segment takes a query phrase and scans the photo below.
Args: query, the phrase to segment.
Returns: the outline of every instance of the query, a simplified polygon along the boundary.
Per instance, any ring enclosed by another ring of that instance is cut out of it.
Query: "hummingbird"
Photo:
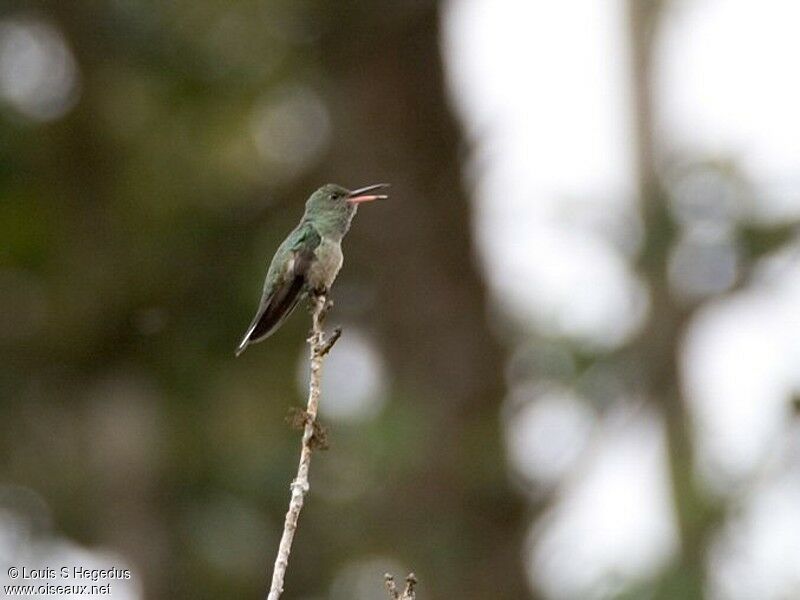
[[[373,193],[387,187],[389,184],[373,184],[352,191],[335,184],[326,184],[318,189],[308,198],[302,220],[279,246],[269,265],[258,309],[235,352],[237,357],[250,345],[264,340],[277,330],[303,297],[327,295],[343,263],[341,244],[361,203],[389,198],[385,194]]]

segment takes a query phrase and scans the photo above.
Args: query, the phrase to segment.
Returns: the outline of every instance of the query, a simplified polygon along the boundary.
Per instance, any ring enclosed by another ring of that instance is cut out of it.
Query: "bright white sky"
[[[639,234],[631,217],[633,182],[625,13],[623,0],[450,0],[445,18],[445,53],[453,101],[476,148],[472,163],[482,260],[499,305],[542,330],[601,346],[617,345],[636,328],[647,311],[646,295],[625,264]],[[716,599],[777,599],[800,593],[800,537],[790,538],[800,522],[800,451],[794,443],[786,394],[800,385],[800,274],[797,249],[778,266],[764,267],[762,281],[750,291],[708,307],[691,330],[684,355],[685,384],[696,419],[696,435],[704,478],[717,493],[733,494],[743,482],[748,492],[735,500],[742,514],[727,529],[713,552],[712,591]],[[773,218],[800,214],[800,79],[798,75],[800,4],[791,0],[683,0],[671,6],[656,55],[656,114],[663,160],[675,155],[735,159],[756,185],[760,201],[752,213]],[[591,435],[568,393],[569,409],[554,408],[553,394],[528,393],[533,408],[521,407],[518,389],[510,399],[529,434],[509,426],[509,456],[520,474],[539,485],[552,485],[548,460],[564,468],[564,456],[551,456],[559,446],[526,439],[532,435],[555,441],[563,435],[592,450],[590,458],[574,461],[581,469],[560,488],[560,502],[532,534],[531,577],[553,598],[584,598],[620,578],[647,576],[665,562],[674,548],[674,520],[666,496],[662,434],[650,419],[607,417]]]
[[[446,21],[446,45],[452,89],[469,135],[478,142],[476,152],[478,233],[486,263],[504,303],[539,326],[601,344],[618,342],[637,324],[629,315],[643,313],[643,299],[617,250],[589,227],[563,227],[564,223],[579,220],[626,233],[625,210],[630,205],[633,188],[625,65],[622,60],[624,24],[619,2],[516,2],[512,0],[467,0],[450,3]],[[592,288],[592,294],[574,293],[580,287]]]
[[[735,157],[751,178],[756,180],[769,197],[762,210],[797,213],[800,208],[800,119],[797,114],[800,103],[800,80],[797,76],[798,39],[797,27],[800,22],[800,4],[791,0],[692,0],[678,3],[681,7],[673,10],[668,21],[668,37],[658,53],[661,75],[658,81],[659,119],[663,135],[670,147],[689,151],[701,156],[716,155]]]

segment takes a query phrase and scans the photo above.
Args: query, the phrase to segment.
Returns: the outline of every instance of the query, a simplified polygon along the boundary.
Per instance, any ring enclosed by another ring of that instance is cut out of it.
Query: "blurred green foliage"
[[[1,481],[35,490],[53,511],[55,532],[87,545],[109,548],[125,555],[148,598],[256,597],[265,590],[297,458],[299,438],[283,421],[289,407],[303,402],[296,375],[309,321],[300,310],[276,336],[234,361],[233,350],[257,301],[266,261],[301,213],[306,194],[328,179],[352,186],[385,180],[394,183],[394,206],[360,215],[345,248],[347,263],[336,287],[333,320],[367,333],[388,365],[389,403],[372,421],[332,424],[332,450],[314,460],[310,495],[287,578],[289,597],[323,597],[342,566],[375,559],[416,570],[431,596],[487,597],[489,571],[510,581],[503,597],[518,598],[525,588],[519,558],[521,504],[507,491],[498,427],[502,385],[499,350],[485,324],[483,288],[471,260],[467,203],[460,189],[459,134],[446,106],[438,46],[438,8],[435,3],[349,3],[205,0],[116,2],[6,2],[0,11],[1,22],[23,36],[17,57],[52,52],[58,73],[40,67],[40,87],[11,99],[19,81],[9,74],[7,100],[0,107],[0,299]],[[376,569],[373,589],[380,596],[383,571]],[[439,234],[444,223],[454,230],[445,242]],[[75,64],[58,62],[59,47]],[[36,102],[52,97],[45,114]]]

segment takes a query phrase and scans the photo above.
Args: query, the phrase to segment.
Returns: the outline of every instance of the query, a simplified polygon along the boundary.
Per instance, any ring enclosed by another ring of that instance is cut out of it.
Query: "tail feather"
[[[292,313],[301,297],[304,281],[304,277],[294,277],[291,282],[271,295],[261,306],[236,350],[237,357],[245,350],[247,346],[264,340],[277,330],[287,317]]]

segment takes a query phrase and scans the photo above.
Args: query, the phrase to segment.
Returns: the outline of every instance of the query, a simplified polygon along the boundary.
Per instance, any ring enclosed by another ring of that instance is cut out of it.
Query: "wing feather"
[[[292,259],[287,263],[286,272],[278,279],[279,283],[265,288],[259,308],[236,351],[236,356],[240,355],[248,345],[261,341],[274,333],[292,312],[303,295],[307,274],[315,255],[314,251],[322,239],[311,224],[301,224],[300,234],[290,248]],[[270,278],[268,273],[268,284]]]

